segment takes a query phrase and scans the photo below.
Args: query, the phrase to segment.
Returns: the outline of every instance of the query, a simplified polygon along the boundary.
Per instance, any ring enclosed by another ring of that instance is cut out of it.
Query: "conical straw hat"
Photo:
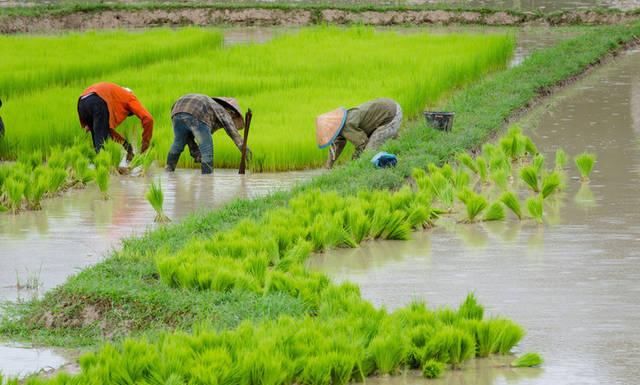
[[[230,112],[235,125],[237,130],[242,130],[244,127],[244,120],[242,112],[238,103],[235,98],[225,97],[212,97],[212,98]]]
[[[316,119],[316,136],[318,147],[322,149],[332,144],[343,128],[346,120],[347,112],[345,108],[339,107],[341,108],[319,115]]]

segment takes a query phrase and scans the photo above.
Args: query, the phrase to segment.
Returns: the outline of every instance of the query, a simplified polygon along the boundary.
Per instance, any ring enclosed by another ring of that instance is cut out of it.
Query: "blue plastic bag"
[[[371,159],[371,163],[377,168],[395,167],[397,164],[397,159],[396,155],[385,152],[379,152]]]

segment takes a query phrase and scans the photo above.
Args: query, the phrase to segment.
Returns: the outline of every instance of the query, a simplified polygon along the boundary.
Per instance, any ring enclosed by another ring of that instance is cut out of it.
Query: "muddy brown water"
[[[477,375],[462,383],[489,384],[515,383],[520,384],[636,384],[640,375],[640,216],[638,187],[640,183],[640,50],[625,55],[566,90],[527,117],[522,123],[551,161],[556,148],[562,147],[571,155],[587,150],[597,153],[598,159],[590,184],[582,185],[576,180],[571,180],[561,207],[546,207],[548,218],[543,227],[529,221],[476,225],[460,225],[453,223],[414,235],[414,240],[406,242],[371,242],[356,250],[340,250],[315,257],[310,263],[311,268],[325,272],[338,281],[348,280],[359,284],[365,298],[391,309],[404,305],[414,299],[422,299],[432,306],[456,306],[470,290],[475,292],[490,314],[508,316],[524,326],[529,332],[516,351],[539,351],[547,361],[539,373],[529,378],[502,379]],[[414,378],[399,378],[380,381],[394,384],[421,382]],[[572,166],[568,172],[575,177],[578,173]]]

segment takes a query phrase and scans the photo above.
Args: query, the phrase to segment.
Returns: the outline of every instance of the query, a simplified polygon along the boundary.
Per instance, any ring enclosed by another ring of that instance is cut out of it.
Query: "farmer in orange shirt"
[[[151,115],[143,106],[131,90],[112,83],[102,82],[93,85],[84,90],[78,101],[78,112],[81,126],[92,134],[93,143],[96,153],[101,150],[108,137],[124,146],[127,152],[127,160],[131,160],[133,156],[133,147],[114,129],[119,125],[129,116],[136,115],[140,120],[143,128],[142,137],[141,153],[145,152],[149,146],[153,131],[153,119]]]

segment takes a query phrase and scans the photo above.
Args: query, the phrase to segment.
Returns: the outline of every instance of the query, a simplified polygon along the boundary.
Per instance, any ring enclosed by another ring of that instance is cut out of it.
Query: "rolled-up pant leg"
[[[388,123],[379,127],[372,133],[366,146],[365,151],[370,149],[375,150],[379,148],[383,143],[389,139],[397,137],[399,130],[403,117],[402,109],[400,105],[396,103],[396,113],[392,120]]]

